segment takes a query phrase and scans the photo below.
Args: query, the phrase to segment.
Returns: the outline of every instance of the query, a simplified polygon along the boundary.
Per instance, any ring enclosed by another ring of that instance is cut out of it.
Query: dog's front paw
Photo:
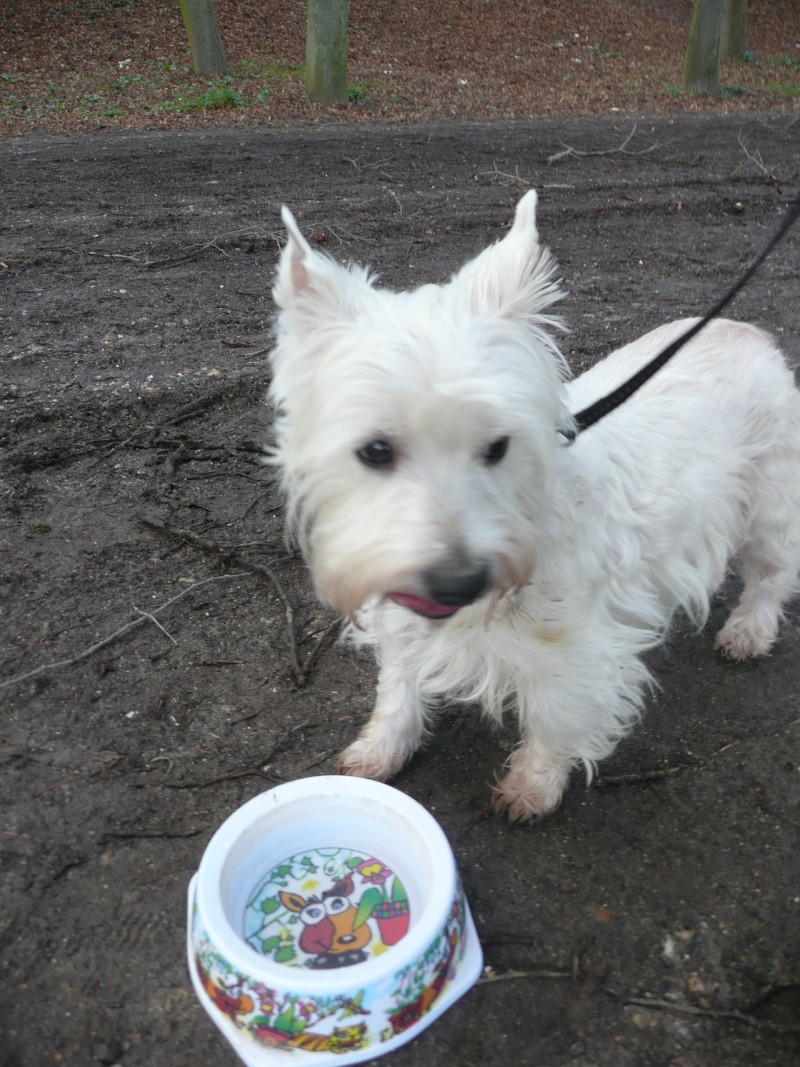
[[[511,822],[529,822],[543,817],[555,811],[561,802],[568,778],[569,770],[562,763],[539,758],[533,761],[527,758],[524,747],[513,754],[509,771],[493,788],[493,805],[498,812],[505,813]]]
[[[392,776],[402,767],[405,759],[381,746],[378,746],[363,738],[359,738],[341,753],[338,759],[338,771],[343,774],[384,781]]]

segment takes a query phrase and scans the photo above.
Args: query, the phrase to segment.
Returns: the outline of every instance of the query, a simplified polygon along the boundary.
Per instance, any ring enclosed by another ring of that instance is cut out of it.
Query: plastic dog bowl
[[[482,953],[448,841],[433,817],[410,797],[386,785],[359,778],[324,776],[284,784],[251,800],[229,817],[212,837],[189,888],[188,959],[192,983],[203,1007],[248,1067],[267,1067],[294,1062],[352,1064],[383,1054],[416,1036],[474,984],[482,970]]]

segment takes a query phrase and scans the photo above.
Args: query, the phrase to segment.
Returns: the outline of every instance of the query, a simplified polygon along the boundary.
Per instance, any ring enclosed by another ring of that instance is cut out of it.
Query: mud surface
[[[572,327],[564,348],[576,369],[662,321],[703,309],[731,284],[774,229],[799,176],[797,119],[778,117],[639,121],[588,120],[459,126],[211,131],[202,133],[19,138],[1,143],[0,279],[2,572],[1,982],[0,1062],[15,1066],[223,1067],[235,1062],[188,986],[184,945],[186,886],[215,827],[242,802],[282,780],[328,772],[371,708],[374,667],[335,645],[336,622],[314,602],[303,567],[284,547],[280,506],[257,451],[265,439],[271,276],[279,246],[278,206],[287,200],[321,248],[374,263],[393,287],[439,279],[501,233],[524,186],[539,187],[541,232],[558,256],[571,296],[563,309]],[[660,687],[643,722],[588,789],[575,779],[560,812],[538,827],[512,829],[490,811],[488,784],[514,742],[513,730],[492,735],[471,712],[444,708],[435,740],[394,782],[434,811],[453,843],[492,974],[431,1028],[387,1061],[397,1065],[778,1065],[798,1054],[798,896],[800,605],[791,608],[777,652],[767,661],[735,668],[714,658],[713,637],[735,591],[730,587],[699,637],[682,627],[652,662]],[[775,331],[795,365],[800,358],[799,233],[794,233],[737,302],[733,313]]]

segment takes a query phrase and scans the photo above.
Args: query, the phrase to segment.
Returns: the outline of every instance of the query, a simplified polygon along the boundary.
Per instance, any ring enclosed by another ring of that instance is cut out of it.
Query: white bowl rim
[[[212,946],[233,969],[248,980],[287,992],[310,996],[332,994],[368,987],[398,972],[425,952],[447,923],[454,902],[460,891],[452,849],[443,830],[433,816],[413,798],[386,784],[367,779],[337,775],[304,778],[282,783],[250,800],[231,814],[213,835],[202,857],[197,876],[196,899],[200,922]],[[228,918],[221,892],[221,876],[229,853],[252,823],[278,806],[308,799],[316,795],[329,800],[332,795],[375,801],[412,824],[435,859],[436,877],[422,908],[405,937],[387,952],[364,962],[332,971],[290,967],[273,961],[252,948],[235,929]]]

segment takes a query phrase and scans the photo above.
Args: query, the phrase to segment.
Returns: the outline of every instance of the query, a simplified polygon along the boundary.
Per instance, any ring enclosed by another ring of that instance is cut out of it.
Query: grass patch
[[[177,96],[161,105],[161,110],[177,112],[183,114],[223,109],[231,109],[248,106],[244,96],[236,89],[230,85],[222,85],[190,97],[182,96]]]
[[[780,66],[788,69],[795,73],[800,74],[800,60],[785,54],[769,61],[769,66]]]
[[[349,103],[359,103],[365,99],[369,91],[375,87],[377,83],[376,79],[368,79],[356,82],[348,86],[347,91],[347,98]]]
[[[47,123],[48,119],[85,124],[140,120],[145,117],[167,114],[186,115],[231,111],[266,105],[284,86],[291,93],[302,85],[303,65],[280,58],[268,64],[255,60],[242,60],[232,65],[228,74],[220,78],[197,77],[187,65],[159,59],[140,71],[130,70],[126,64],[117,64],[118,69],[71,71],[58,78],[0,72],[0,128],[25,122],[34,126]],[[361,99],[357,89],[366,90],[366,83],[356,89],[356,98]]]
[[[767,95],[793,99],[800,97],[800,87],[797,83],[785,82],[769,81],[764,85],[764,90]]]
[[[366,96],[367,86],[363,83],[357,83],[347,87],[347,94],[348,102],[353,103],[357,103],[364,100]]]
[[[303,64],[296,63],[286,59],[279,59],[264,68],[263,73],[264,77],[280,82],[303,76],[304,72],[304,68]]]
[[[737,84],[721,84],[717,95],[722,99],[728,99],[732,97],[747,95],[748,91],[745,87]]]

